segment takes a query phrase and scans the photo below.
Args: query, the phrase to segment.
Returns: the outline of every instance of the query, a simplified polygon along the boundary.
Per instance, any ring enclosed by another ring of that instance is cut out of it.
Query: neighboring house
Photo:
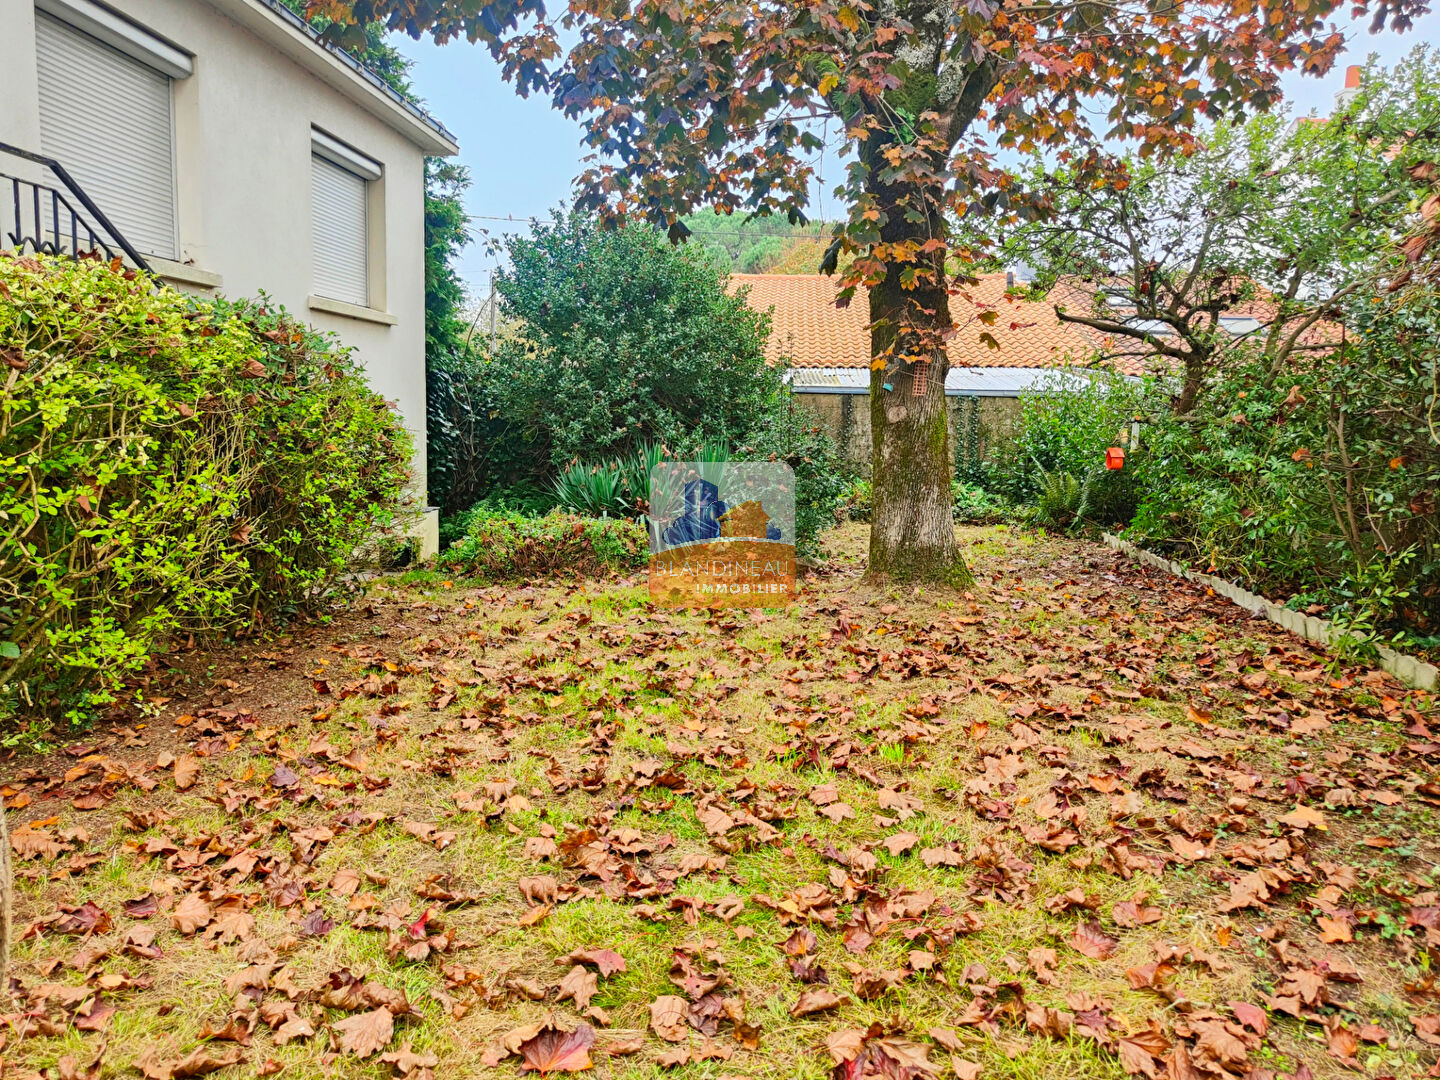
[[[1045,302],[1058,310],[1064,322],[1086,337],[1098,353],[1124,369],[1157,368],[1157,349],[1144,339],[1120,332],[1121,327],[1150,336],[1162,343],[1183,336],[1172,323],[1137,312],[1133,294],[1126,280],[1117,277],[1104,280],[1063,277],[1048,290]],[[1281,315],[1281,307],[1273,295],[1257,285],[1244,291],[1255,294],[1214,311],[1205,303],[1209,295],[1198,291],[1195,298],[1176,296],[1167,292],[1161,302],[1166,314],[1205,334],[1217,329],[1226,332],[1222,341],[1264,343]],[[1313,350],[1333,347],[1343,338],[1340,324],[1300,310],[1281,320],[1279,337],[1283,341],[1293,334],[1300,350]]]
[[[786,364],[786,377],[798,403],[819,419],[850,460],[865,468],[871,461],[869,306],[862,292],[846,308],[836,308],[837,278],[825,275],[735,274],[730,277],[731,290],[745,289],[749,306],[770,314],[772,322],[766,357],[774,364]],[[1095,344],[1077,328],[1060,322],[1051,304],[1021,298],[1011,273],[980,274],[978,284],[962,288],[950,307],[958,328],[948,347],[950,368],[945,385],[954,425],[965,402],[974,402],[987,443],[1002,437],[1017,409],[1019,393],[1046,381],[1053,384],[1066,378],[1063,369],[1088,363],[1094,357]],[[1140,364],[1120,364],[1122,373],[1139,374]],[[995,311],[994,323],[983,322],[981,313]]]
[[[422,495],[425,475],[424,158],[457,153],[455,137],[347,55],[322,45],[302,19],[272,0],[0,0],[0,38],[6,50],[0,69],[0,145],[55,159],[114,230],[106,230],[75,191],[45,166],[0,148],[0,243],[8,247],[35,234],[65,250],[93,248],[87,229],[106,247],[126,246],[163,279],[197,293],[248,296],[264,291],[298,316],[355,348],[376,391],[395,401],[417,444],[416,481]],[[428,512],[421,538],[429,549],[438,541],[438,516]]]

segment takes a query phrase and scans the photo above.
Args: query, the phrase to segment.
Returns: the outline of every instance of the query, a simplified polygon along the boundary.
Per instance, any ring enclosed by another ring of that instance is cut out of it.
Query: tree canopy
[[[539,0],[314,0],[312,7],[343,24],[381,23],[393,31],[486,43],[521,93],[548,93],[555,106],[581,122],[595,159],[578,180],[578,208],[617,218],[636,216],[684,237],[683,216],[705,207],[804,222],[827,120],[854,164],[838,192],[847,209],[822,266],[842,270],[840,303],[868,288],[872,348],[871,424],[875,483],[870,565],[872,576],[967,581],[949,517],[951,459],[945,406],[946,342],[956,332],[951,303],[975,305],[964,284],[947,276],[951,219],[977,213],[1030,214],[1036,206],[995,157],[998,148],[1048,150],[1063,164],[1098,172],[1105,140],[1133,140],[1147,156],[1192,149],[1197,122],[1239,117],[1277,102],[1282,71],[1325,71],[1344,44],[1328,18],[1339,0],[1160,0],[575,0],[554,14]],[[1378,25],[1407,26],[1425,0],[1361,0]]]
[[[1329,117],[1293,117],[1283,110],[1205,129],[1193,153],[1157,161],[1132,155],[1114,163],[1104,184],[1072,167],[1050,168],[1038,158],[1024,182],[1049,203],[1049,214],[1017,226],[1003,241],[1006,255],[1036,267],[1041,285],[1062,284],[1053,294],[1061,320],[1081,323],[1105,334],[1111,355],[1154,357],[1162,370],[1182,369],[1187,381],[1177,403],[1183,413],[1193,404],[1207,374],[1236,348],[1265,354],[1272,382],[1307,355],[1335,352],[1346,312],[1381,288],[1393,262],[1396,238],[1412,226],[1417,216],[1413,165],[1433,155],[1440,138],[1440,58],[1422,44],[1389,71],[1372,62]],[[1260,325],[1241,334],[1225,330],[1226,317],[1249,316]]]

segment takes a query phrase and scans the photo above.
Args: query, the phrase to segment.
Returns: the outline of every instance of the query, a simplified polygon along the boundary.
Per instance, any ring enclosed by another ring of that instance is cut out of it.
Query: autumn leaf
[[[1323,831],[1329,830],[1323,813],[1303,804],[1297,806],[1293,811],[1279,818],[1280,823],[1294,829],[1305,830],[1313,828]]]
[[[175,785],[178,790],[186,790],[193,786],[200,774],[200,762],[196,756],[189,754],[185,754],[178,758],[173,764],[173,776]]]
[[[608,949],[582,950],[573,952],[556,961],[561,964],[584,964],[596,967],[600,975],[608,977],[613,974],[626,971],[626,962],[619,953]]]
[[[845,1001],[842,997],[826,989],[804,990],[789,1011],[793,1018],[799,1019],[837,1008]]]
[[[332,1029],[340,1033],[340,1048],[361,1058],[370,1056],[388,1044],[394,1032],[393,1016],[388,1008],[383,1007],[356,1014],[331,1024]]]
[[[652,1030],[661,1038],[670,1042],[678,1042],[686,1038],[688,1030],[688,1003],[686,999],[675,995],[663,995],[653,1000],[649,1006],[651,1018],[650,1022]]]
[[[1104,933],[1098,922],[1091,920],[1078,925],[1069,940],[1071,945],[1079,952],[1094,959],[1107,959],[1118,948],[1118,941]]]
[[[593,1068],[590,1053],[596,1038],[594,1029],[589,1024],[581,1023],[572,1031],[546,1024],[537,1033],[520,1044],[519,1052],[523,1060],[519,1070],[539,1072],[542,1076],[555,1072],[579,1072]]]
[[[1054,949],[1042,947],[1029,949],[1028,958],[1028,963],[1038,982],[1047,985],[1055,985],[1056,981],[1055,965],[1059,961]]]
[[[1174,852],[1186,861],[1198,861],[1208,858],[1212,852],[1205,845],[1178,834],[1170,834],[1167,838],[1168,843]]]
[[[169,917],[174,928],[182,934],[193,935],[212,920],[212,909],[197,893],[189,893],[183,897],[170,912]]]
[[[1146,894],[1140,893],[1130,900],[1117,902],[1112,907],[1112,917],[1117,925],[1123,928],[1135,928],[1160,921],[1163,917],[1163,912],[1158,908],[1145,906]]]
[[[560,981],[557,1001],[573,999],[577,1009],[582,1011],[589,1007],[590,1001],[598,990],[597,975],[578,964]]]
[[[1321,931],[1321,941],[1327,944],[1346,943],[1354,941],[1353,933],[1348,922],[1343,919],[1321,915],[1317,917],[1317,923]]]
[[[406,1039],[399,1051],[380,1055],[379,1061],[393,1065],[398,1075],[405,1076],[418,1069],[431,1069],[438,1065],[439,1059],[434,1053],[417,1054],[413,1051],[411,1041]]]
[[[920,836],[912,832],[901,831],[888,835],[882,842],[883,846],[887,849],[892,856],[899,856],[912,849],[920,840]]]
[[[135,1066],[147,1080],[186,1080],[190,1078],[204,1076],[245,1061],[241,1048],[236,1047],[221,1055],[213,1055],[209,1046],[201,1046],[183,1058],[171,1061],[162,1060],[157,1048],[152,1045],[135,1060]]]
[[[928,867],[933,869],[938,866],[963,867],[966,863],[964,857],[957,852],[949,848],[928,848],[921,851],[920,856],[923,863]]]

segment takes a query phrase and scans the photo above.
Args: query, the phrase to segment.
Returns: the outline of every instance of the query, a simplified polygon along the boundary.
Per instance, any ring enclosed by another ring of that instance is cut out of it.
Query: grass
[[[1218,857],[1187,865],[1167,841],[1180,828],[1219,828],[1219,846],[1286,834],[1274,821],[1297,801],[1286,781],[1313,773],[1317,806],[1331,785],[1366,786],[1374,752],[1404,758],[1404,725],[1432,711],[1431,701],[1352,669],[1333,687],[1326,657],[1181,585],[1142,574],[1100,547],[996,526],[960,531],[978,584],[970,591],[871,589],[858,579],[864,529],[852,526],[832,536],[834,573],[809,580],[793,608],[768,614],[652,612],[640,585],[538,584],[506,589],[413,570],[378,584],[369,601],[378,614],[346,616],[306,638],[192,658],[168,678],[169,702],[138,738],[97,732],[98,753],[148,766],[160,755],[206,750],[199,783],[182,793],[161,768],[153,792],[117,784],[103,809],[82,813],[71,804],[94,778],[57,783],[76,758],[15,760],[11,820],[88,831],[80,850],[105,857],[74,877],[58,861],[18,863],[17,925],[88,900],[112,915],[116,929],[90,943],[42,929],[16,943],[11,971],[31,1000],[44,983],[89,987],[117,1009],[102,1036],[78,1031],[54,1001],[44,1004],[60,1033],[12,1039],[5,1055],[22,1073],[93,1060],[103,1037],[102,1075],[124,1075],[147,1048],[177,1059],[254,1002],[225,994],[222,983],[262,953],[288,969],[319,1035],[277,1047],[262,1023],[227,1080],[274,1058],[291,1078],[389,1076],[390,1066],[331,1050],[324,1026],[348,1015],[318,1003],[318,989],[344,968],[405,992],[413,1007],[390,1043],[435,1053],[443,1075],[516,1075],[519,1058],[487,1069],[481,1055],[504,1031],[551,1015],[568,1026],[580,1018],[573,1003],[553,1000],[571,951],[610,947],[626,957],[627,971],[599,980],[600,1042],[649,1031],[649,1002],[677,990],[668,977],[677,947],[715,953],[761,1044],[729,1059],[682,1066],[683,1077],[820,1078],[831,1071],[824,1036],[838,1029],[897,1023],[922,1042],[929,1027],[955,1027],[977,983],[1017,984],[1028,1002],[1062,1010],[1099,999],[1116,1035],[1182,1020],[1185,1010],[1125,977],[1172,946],[1219,961],[1179,963],[1170,984],[1176,1000],[1219,1010],[1273,991],[1290,958],[1337,952],[1363,972],[1363,983],[1334,986],[1329,1015],[1385,1027],[1391,1039],[1344,1062],[1327,1053],[1320,1027],[1273,1015],[1270,1037],[1250,1055],[1254,1066],[1316,1075],[1419,1075],[1434,1058],[1407,1021],[1428,1006],[1405,991],[1430,965],[1422,936],[1404,926],[1409,903],[1433,886],[1440,834],[1430,807],[1411,797],[1420,769],[1380,777],[1374,788],[1403,798],[1328,809],[1329,833],[1307,834],[1303,862],[1352,864],[1360,877],[1343,902],[1376,913],[1349,945],[1323,946],[1311,904],[1319,883],[1299,885],[1268,908],[1217,909],[1244,866]],[[816,958],[846,1002],[838,1011],[796,1020],[788,1012],[801,990],[779,945],[794,930],[765,905],[816,883],[837,899],[841,926],[874,894],[934,893],[921,938],[892,926],[859,955],[818,924]],[[966,1056],[998,1080],[1122,1077],[1116,1053],[1075,1032],[1062,1040],[1034,1033],[1018,1015],[958,1030]],[[165,909],[197,889],[215,904],[236,896],[255,917],[254,940],[215,945],[175,931],[164,913],[153,917],[161,959],[123,955],[123,902],[154,892]],[[635,830],[650,851],[616,855],[628,872],[656,878],[653,919],[558,855],[542,862],[528,844],[585,830]],[[350,898],[328,888],[339,870],[363,870],[371,909],[454,932],[453,948],[416,962],[396,953],[385,930],[356,928]],[[779,814],[775,841],[741,845],[709,836],[696,809],[711,801]],[[938,963],[871,1001],[858,998],[847,965],[895,971],[923,945]],[[178,719],[202,711],[216,678],[244,687],[219,743]],[[585,890],[531,925],[517,881],[540,873]],[[1081,842],[1061,852],[1044,850],[1040,810],[1059,788]],[[636,1057],[595,1059],[606,1077],[659,1077],[662,1042],[652,1034]],[[507,780],[524,803],[489,818],[460,809],[455,798]],[[1091,917],[1119,944],[1105,960],[1082,955],[1069,942],[1078,923]],[[1331,721],[1324,733],[1296,739],[1268,720],[1316,709]],[[636,765],[658,761],[685,779],[689,792],[637,785]],[[1136,928],[1117,925],[1114,906],[1143,893],[1162,918]],[[301,876],[308,885],[298,904],[276,907],[266,878]],[[282,761],[300,774],[296,800],[274,802],[268,779]],[[919,810],[902,822],[880,803],[880,788],[902,786]],[[316,756],[323,736],[337,758],[356,748],[369,758],[364,776]],[[830,784],[854,816],[826,817],[808,794]],[[470,901],[451,907],[416,894],[434,877]],[[372,671],[397,682],[392,693],[343,695]],[[1055,981],[1041,982],[1029,962],[1032,949],[1056,951]],[[442,850],[405,831],[415,821],[456,834]],[[1180,801],[1136,780],[1156,768],[1187,793]],[[222,874],[218,868],[246,848],[260,856],[256,872]],[[1046,904],[1078,889],[1095,911],[1055,913]],[[313,909],[336,921],[327,935],[304,936],[300,920]],[[171,818],[137,833],[122,814],[157,809]],[[892,854],[879,842],[901,829],[920,837],[908,853]],[[928,867],[919,853],[951,845],[962,865]],[[307,864],[296,833],[329,828]],[[1117,839],[1137,862],[1123,877],[1109,860]],[[716,862],[664,886],[686,857]],[[1031,867],[999,878],[984,853]],[[142,984],[105,991],[101,976],[125,974]],[[731,896],[745,903],[727,922],[712,911]],[[677,896],[697,900],[698,917],[668,909]],[[69,962],[85,947],[109,950],[87,966]],[[1269,680],[1259,693],[1239,680],[1260,670]],[[931,1061],[943,1076],[948,1053],[932,1044]],[[981,928],[947,937],[962,916]],[[874,871],[846,867],[869,851]]]

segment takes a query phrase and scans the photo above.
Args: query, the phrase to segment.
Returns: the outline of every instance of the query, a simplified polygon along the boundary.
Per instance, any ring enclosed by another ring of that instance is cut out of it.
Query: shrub
[[[123,680],[171,632],[241,633],[315,603],[354,547],[393,521],[411,457],[408,436],[344,351],[262,305],[199,301],[110,263],[0,256],[0,359],[8,378],[0,419],[0,684],[12,702],[81,717],[112,701]]]
[[[1074,520],[1080,508],[1082,497],[1082,484],[1071,472],[1043,470],[1039,474],[1039,491],[1036,504],[1040,519],[1048,524],[1061,527],[1067,526]]]
[[[1277,600],[1293,594],[1300,603],[1321,602],[1350,625],[1371,624],[1377,631],[1432,638],[1440,628],[1440,516],[1434,493],[1440,480],[1440,442],[1431,434],[1424,415],[1432,404],[1440,300],[1384,311],[1360,322],[1358,343],[1283,380],[1271,381],[1263,357],[1248,358],[1223,370],[1188,417],[1164,417],[1146,429],[1147,452],[1138,459],[1142,498],[1131,529],[1135,539],[1215,570]]]
[[[1127,428],[1134,417],[1143,412],[1149,387],[1104,371],[1090,371],[1081,376],[1068,372],[1057,372],[1020,396],[1020,413],[1013,427],[1013,438],[1000,444],[989,472],[990,487],[1014,505],[1037,505],[1045,472],[1064,472],[1082,482],[1098,470],[1102,471],[1105,448],[1115,445],[1120,429]],[[1077,377],[1085,380],[1077,386]]]
[[[873,490],[870,480],[858,477],[849,481],[843,490],[839,506],[838,513],[852,521],[869,522],[872,510]]]
[[[819,554],[819,533],[836,524],[838,507],[854,477],[854,470],[843,458],[823,428],[813,423],[807,413],[787,395],[774,403],[768,415],[746,442],[735,451],[734,460],[783,461],[790,465],[795,477],[797,555],[812,559]]]
[[[613,515],[630,516],[623,512],[627,507],[627,489],[623,487],[625,478],[622,470],[617,463],[603,462],[591,465],[575,463],[564,468],[554,482],[552,492],[559,507],[581,514],[596,517]]]
[[[769,320],[726,291],[724,277],[700,249],[674,248],[661,234],[642,226],[606,231],[584,216],[559,217],[507,242],[512,267],[496,281],[508,317],[518,322],[516,335],[499,343],[494,362],[481,369],[498,415],[555,465],[613,459],[648,441],[679,448],[707,436],[738,441],[748,436],[784,390],[778,370],[766,365],[764,352]]]
[[[1004,508],[999,499],[983,488],[976,484],[952,480],[952,518],[956,523],[978,525],[998,522],[1004,517]]]
[[[471,521],[478,515],[500,511],[515,511],[530,516],[543,516],[557,507],[553,492],[532,484],[524,484],[499,490],[458,513],[441,515],[440,545],[443,550],[463,537],[469,530]]]
[[[540,518],[511,510],[492,510],[485,508],[471,513],[467,534],[440,555],[438,564],[462,574],[499,580],[550,574],[595,576],[644,568],[648,559],[648,535],[643,525],[625,518],[596,519],[556,510]]]
[[[212,323],[236,323],[248,330],[252,344],[250,364],[258,360],[266,372],[254,370],[253,390],[243,398],[245,439],[256,473],[239,511],[248,528],[246,552],[253,576],[244,601],[254,621],[271,621],[280,613],[307,608],[349,565],[357,549],[369,539],[402,523],[414,444],[390,403],[370,389],[358,362],[332,338],[310,329],[264,299],[233,302],[213,301]]]
[[[557,503],[564,508],[594,516],[610,514],[643,520],[648,508],[650,469],[662,460],[715,462],[736,461],[782,461],[789,465],[795,477],[797,554],[811,558],[818,553],[818,533],[835,523],[839,505],[850,482],[848,468],[822,429],[809,423],[807,415],[787,397],[774,400],[766,421],[749,442],[732,450],[726,440],[713,438],[689,441],[673,451],[648,443],[612,462],[574,463],[561,472],[552,489]]]
[[[558,503],[586,513],[643,514],[648,496],[648,472],[663,447],[675,461],[733,452],[736,460],[785,460],[796,473],[798,542],[802,553],[815,554],[819,530],[832,523],[841,488],[850,472],[822,432],[799,415],[777,369],[764,362],[769,319],[726,291],[724,275],[704,248],[674,248],[660,234],[638,226],[607,232],[585,217],[554,217],[553,221],[509,242],[512,267],[497,283],[513,333],[497,343],[494,356],[452,356],[432,365],[430,399],[432,477],[444,478],[431,494],[452,517],[481,498],[525,483],[547,488]]]
[[[667,457],[660,446],[643,442],[636,450],[614,461],[591,464],[573,463],[561,471],[551,487],[555,504],[565,509],[592,516],[617,515],[641,520],[648,511],[650,470]]]

